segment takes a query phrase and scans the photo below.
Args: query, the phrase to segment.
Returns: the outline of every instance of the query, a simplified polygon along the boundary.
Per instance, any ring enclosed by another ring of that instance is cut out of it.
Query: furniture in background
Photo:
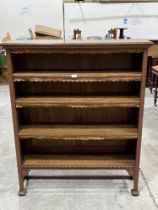
[[[158,92],[158,64],[157,66],[153,66],[152,69],[153,79],[153,83],[154,85],[153,86],[155,87],[154,96],[154,104],[157,108],[157,104]]]
[[[0,83],[3,83],[7,81],[7,63],[6,54],[4,50],[0,47]]]
[[[142,40],[88,41],[76,41],[29,41],[25,43],[17,42],[7,43],[3,45],[7,52],[10,90],[13,116],[16,149],[19,178],[19,195],[22,196],[26,194],[26,189],[24,185],[24,179],[28,180],[32,178],[49,178],[45,176],[34,176],[29,174],[30,170],[39,169],[110,169],[126,170],[128,175],[118,175],[94,177],[92,176],[70,176],[69,178],[100,178],[133,179],[133,188],[131,192],[134,197],[138,195],[138,187],[139,169],[144,103],[144,96],[147,65],[148,49],[153,42]],[[57,178],[66,178],[68,177],[54,177]]]
[[[158,44],[156,40],[153,40],[153,41],[155,44],[149,48],[148,53],[148,65],[147,78],[147,82],[146,80],[147,85],[149,88],[151,93],[152,93],[153,85],[154,85],[153,82],[153,76],[155,75],[152,75],[152,67],[158,65]]]

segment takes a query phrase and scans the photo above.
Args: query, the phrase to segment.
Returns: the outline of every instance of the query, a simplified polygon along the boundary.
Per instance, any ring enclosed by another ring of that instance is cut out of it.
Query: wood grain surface
[[[109,125],[105,126],[101,125],[61,125],[27,125],[29,126],[24,126],[20,129],[19,133],[19,137],[22,139],[27,139],[31,138],[40,139],[61,139],[66,140],[70,139],[91,140],[116,139],[136,139],[138,135],[138,132],[136,128],[132,126],[128,125],[129,126],[123,125]]]
[[[23,97],[16,99],[16,105],[17,109],[19,107],[72,107],[70,108],[77,107],[81,108],[96,107],[139,107],[140,103],[139,97],[131,97],[133,96],[125,97],[106,97],[88,96],[81,96],[83,97],[75,96],[70,96],[72,97],[67,96],[65,97],[60,96],[56,97]]]
[[[25,155],[24,158],[22,167],[25,168],[117,168],[132,168],[135,166],[135,162],[133,156],[115,155],[94,156],[89,156],[91,155],[86,156],[76,155],[49,155]]]
[[[73,71],[68,73],[63,71],[64,72],[56,71],[51,72],[53,71],[46,72],[40,71],[36,70],[38,71],[26,72],[28,71],[22,72],[17,72],[13,74],[14,80],[15,82],[20,81],[28,81],[37,82],[42,81],[40,82],[47,81],[54,81],[67,82],[65,81],[72,82],[81,81],[86,82],[105,81],[141,81],[141,77],[142,75],[141,73],[133,72],[126,72],[119,70],[121,71],[114,72],[106,71],[108,72],[99,71],[93,72],[89,70],[89,71],[84,70],[86,71],[80,72],[81,71],[73,72]],[[73,78],[74,74],[77,77]]]

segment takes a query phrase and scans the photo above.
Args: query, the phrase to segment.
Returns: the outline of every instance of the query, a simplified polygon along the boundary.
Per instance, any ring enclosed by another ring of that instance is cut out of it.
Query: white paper
[[[20,2],[19,7],[19,13],[20,15],[25,14],[30,14],[31,12],[31,3],[28,1],[24,0]]]
[[[141,25],[142,23],[141,19],[136,17],[134,18],[132,18],[131,21],[131,25]]]

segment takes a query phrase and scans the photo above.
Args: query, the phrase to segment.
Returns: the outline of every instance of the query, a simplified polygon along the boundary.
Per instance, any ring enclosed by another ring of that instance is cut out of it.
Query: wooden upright
[[[9,81],[13,115],[14,128],[18,170],[19,174],[19,195],[26,195],[26,190],[24,184],[24,179],[35,178],[29,174],[30,170],[37,169],[114,169],[127,170],[128,176],[107,176],[99,178],[132,178],[134,184],[131,195],[138,196],[138,185],[140,154],[142,131],[142,126],[144,103],[144,95],[146,75],[148,49],[153,43],[149,41],[141,40],[85,41],[71,41],[71,42],[57,41],[29,41],[25,43],[19,42],[6,43],[2,46],[7,50],[9,74]],[[71,176],[68,178],[97,178],[90,176],[79,177]],[[65,177],[54,177],[57,178],[67,178]],[[40,178],[49,178],[45,177],[40,176]]]

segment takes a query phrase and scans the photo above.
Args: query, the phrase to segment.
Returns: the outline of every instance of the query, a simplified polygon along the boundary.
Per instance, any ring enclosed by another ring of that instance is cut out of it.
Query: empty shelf
[[[69,107],[73,108],[74,107],[83,108],[90,107],[94,108],[99,107],[139,107],[140,103],[140,101],[139,97],[135,97],[131,96],[123,97],[115,96],[117,97],[110,97],[112,96],[107,97],[99,96],[101,97],[95,96],[63,96],[57,96],[55,97],[21,97],[16,99],[16,107]]]
[[[15,81],[25,81],[40,82],[44,81],[65,82],[86,82],[105,81],[141,81],[142,75],[141,73],[133,72],[125,72],[121,71],[117,72],[106,72],[100,71],[94,72],[90,71],[76,72],[68,72],[70,73],[64,72],[45,72],[35,71],[29,72],[25,71],[27,72],[18,72],[13,74],[14,80]]]
[[[80,169],[84,168],[101,169],[105,168],[114,169],[114,168],[118,169],[131,168],[135,167],[135,161],[133,156],[127,155],[129,156],[121,155],[110,155],[98,156],[86,155],[88,156],[82,155],[46,155],[42,154],[44,155],[25,155],[23,159],[23,163],[22,167],[25,168],[38,168],[60,168],[58,169],[65,168],[71,168]]]
[[[138,130],[134,126],[120,125],[99,125],[95,124],[97,125],[30,125],[21,127],[20,131],[19,132],[19,137],[22,139],[28,139],[32,138],[37,139],[41,139],[72,140],[72,139],[79,140],[94,140],[115,139],[136,139],[138,136]]]

